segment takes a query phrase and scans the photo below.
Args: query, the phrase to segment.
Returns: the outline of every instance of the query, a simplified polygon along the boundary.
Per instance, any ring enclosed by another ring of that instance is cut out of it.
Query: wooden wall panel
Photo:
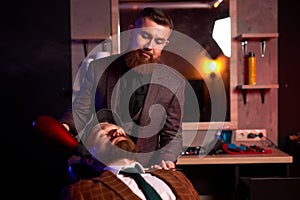
[[[94,38],[96,39],[109,37],[111,33],[111,10],[110,1],[104,0],[70,0],[71,22],[71,36],[74,40],[74,38]]]
[[[259,91],[248,91],[247,96],[247,103],[244,105],[242,94],[239,92],[238,101],[238,129],[267,129],[267,136],[277,144],[278,136],[278,89],[272,89],[270,90],[266,90],[264,104],[261,103],[261,96]],[[263,0],[265,1],[257,0],[250,1],[244,0],[237,0],[237,34],[248,33],[278,33],[278,7],[277,0]],[[251,51],[255,52],[257,60],[257,67],[256,71],[257,75],[257,84],[278,84],[278,38],[273,38],[268,40],[266,46],[266,53],[264,57],[260,57],[260,41],[248,41],[247,52]],[[245,58],[242,51],[241,42],[239,42],[239,48],[237,48],[237,56],[238,84],[244,84]]]
[[[71,0],[70,3],[71,38],[72,42],[71,44],[72,52],[72,82],[74,82],[77,72],[82,62],[91,50],[103,41],[108,40],[112,37],[110,36],[117,34],[118,30],[118,0]],[[111,53],[116,53],[118,50],[118,45],[116,39],[114,39],[113,48]],[[84,50],[83,42],[87,43]]]

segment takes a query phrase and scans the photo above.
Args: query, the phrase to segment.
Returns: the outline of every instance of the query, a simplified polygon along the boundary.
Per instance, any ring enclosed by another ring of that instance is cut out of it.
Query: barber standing
[[[85,77],[85,81],[81,84],[79,92],[74,95],[72,106],[65,114],[60,121],[74,136],[79,136],[80,140],[84,143],[86,135],[97,122],[96,113],[99,109],[107,108],[112,110],[120,116],[126,130],[130,135],[132,140],[136,143],[137,159],[143,166],[148,167],[159,164],[164,160],[168,168],[175,168],[176,159],[181,155],[182,145],[182,126],[185,80],[176,71],[162,64],[160,60],[161,54],[164,48],[169,42],[169,38],[172,32],[173,26],[172,19],[161,10],[156,8],[144,8],[133,26],[130,27],[130,42],[127,50],[123,53],[102,58],[91,62]]]

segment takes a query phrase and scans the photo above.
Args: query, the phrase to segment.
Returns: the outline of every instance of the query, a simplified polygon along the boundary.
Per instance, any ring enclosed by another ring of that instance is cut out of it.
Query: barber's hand
[[[162,169],[166,170],[175,169],[175,165],[174,162],[170,161],[166,161],[162,160],[160,165],[153,165],[152,164],[151,169]]]

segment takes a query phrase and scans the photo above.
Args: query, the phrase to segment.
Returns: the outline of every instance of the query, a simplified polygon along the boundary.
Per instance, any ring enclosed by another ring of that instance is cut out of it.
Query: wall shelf
[[[250,90],[259,90],[261,95],[261,99],[262,105],[264,102],[264,98],[266,89],[267,90],[274,89],[278,89],[279,87],[279,85],[277,84],[266,84],[262,85],[238,85],[237,88],[238,89],[242,91],[243,99],[245,105],[247,101],[246,97],[247,95],[247,91]]]
[[[244,40],[266,40],[279,37],[279,33],[245,33],[238,35],[236,38],[236,39],[241,41]]]
[[[247,45],[248,41],[252,40],[253,41],[257,40],[260,41],[261,57],[264,57],[265,53],[266,45],[266,41],[271,39],[279,37],[279,33],[244,33],[239,35],[235,38],[240,41],[241,41],[244,55],[248,54],[247,53]]]

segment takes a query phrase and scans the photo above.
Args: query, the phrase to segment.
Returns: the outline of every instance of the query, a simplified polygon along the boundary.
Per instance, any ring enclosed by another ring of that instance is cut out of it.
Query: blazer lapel
[[[165,170],[156,170],[149,173],[159,178],[165,182],[172,190],[174,194],[178,200],[200,200],[200,198],[198,193],[190,181],[183,173],[179,171]]]
[[[158,135],[156,135],[161,129],[166,119],[166,110],[161,107],[167,107],[169,103],[174,97],[178,91],[178,89],[183,83],[180,76],[173,70],[166,66],[161,64],[157,64],[153,72],[144,105],[141,112],[140,118],[139,135],[139,139],[136,144],[137,152],[149,153],[146,155],[137,156],[139,162],[148,167],[150,159],[155,158],[154,151],[157,148],[159,148]]]
[[[119,91],[120,85],[118,82],[122,76],[121,71],[122,66],[119,66],[119,64],[113,64],[113,66],[108,70],[107,79],[107,103],[108,108],[114,110],[112,111],[116,111],[117,110],[117,106],[119,103]],[[112,93],[115,92],[114,94]]]
[[[141,111],[140,122],[145,124],[141,124],[139,125],[144,125],[149,121],[148,119],[150,113],[151,115],[151,111],[149,111],[149,108],[155,103],[159,93],[159,87],[157,87],[157,83],[162,82],[160,81],[164,79],[163,78],[160,73],[161,70],[156,66],[155,70],[154,70],[151,78],[150,83],[145,101]],[[156,84],[152,84],[152,83],[156,83]]]
[[[179,79],[174,79],[174,72],[169,70],[165,65],[161,64],[157,64],[153,72],[148,90],[148,91],[142,111],[140,120],[141,124],[139,125],[147,125],[149,121],[149,115],[151,116],[152,113],[161,113],[162,109],[158,107],[159,110],[150,110],[150,106],[157,104],[157,100],[158,98],[163,99],[167,99],[170,97],[168,94],[162,94],[160,91],[162,87],[168,88],[168,89],[172,91],[173,94],[175,94],[178,88],[178,82],[175,81]],[[153,116],[157,118],[157,115]],[[168,95],[169,96],[162,96],[164,95]],[[155,126],[154,129],[152,130],[155,130]]]
[[[123,198],[123,199],[134,200],[140,200],[140,198],[125,184],[119,179],[116,176],[116,175],[111,172],[107,170],[106,170],[98,177],[92,179],[101,182],[113,191],[119,196]]]

